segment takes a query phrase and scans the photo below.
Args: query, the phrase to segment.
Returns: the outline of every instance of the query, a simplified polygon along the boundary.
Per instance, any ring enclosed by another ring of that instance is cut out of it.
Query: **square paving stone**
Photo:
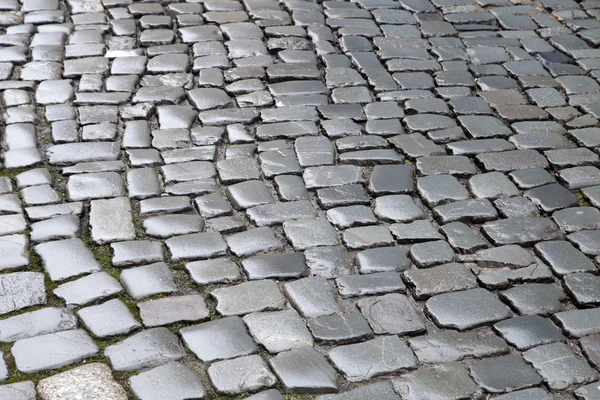
[[[213,385],[218,393],[230,395],[234,395],[246,392],[250,392],[271,387],[277,383],[277,379],[260,356],[256,355],[252,355],[229,360],[221,361],[211,364],[207,371],[209,377]]]
[[[123,400],[127,399],[127,394],[124,388],[116,382],[112,375],[110,368],[106,365],[101,363],[93,363],[77,367],[41,380],[38,385],[38,392],[43,400],[58,400],[62,398],[84,398],[91,395],[101,398],[116,400]]]
[[[440,205],[434,208],[433,212],[437,219],[444,223],[456,221],[467,222],[483,222],[496,219],[498,215],[496,210],[488,199],[468,199]]]
[[[536,217],[540,216],[540,212],[533,202],[522,196],[516,196],[509,198],[500,198],[494,201],[493,204],[498,210],[501,216],[508,218],[517,218]]]
[[[247,400],[285,400],[285,399],[277,389],[270,389],[258,393],[247,398]]]
[[[431,363],[441,363],[461,360],[467,358],[480,358],[509,353],[509,347],[504,340],[497,336],[489,336],[481,337],[475,332],[462,333],[451,330],[444,330],[430,334],[416,337],[409,339],[410,345],[420,362]]]
[[[525,350],[542,344],[546,344],[559,341],[564,341],[565,339],[559,329],[548,320],[538,315],[528,315],[505,320],[495,324],[494,329],[508,342],[519,350]]]
[[[564,284],[567,291],[575,300],[580,305],[596,304],[600,303],[600,277],[597,276],[590,273],[575,273],[564,276]]]
[[[593,256],[600,255],[600,230],[583,230],[585,231],[574,232],[566,237],[580,249],[584,254]]]
[[[579,341],[584,354],[589,361],[591,365],[597,368],[600,363],[600,335],[590,335],[583,338]]]
[[[483,232],[495,245],[518,244],[527,244],[544,240],[551,240],[560,238],[561,236],[559,229],[549,218],[511,218],[485,223],[482,227]]]
[[[308,189],[322,188],[332,186],[339,186],[349,184],[359,183],[363,181],[363,169],[360,167],[352,165],[340,165],[336,166],[332,166],[312,167],[306,168],[303,174],[303,178]]]
[[[130,200],[125,197],[119,197],[117,198],[102,200],[94,200],[90,202],[90,217],[91,235],[94,242],[100,245],[115,241],[132,240],[136,238]]]
[[[154,367],[181,358],[185,356],[185,351],[176,335],[166,328],[159,327],[145,330],[131,336],[124,340],[105,348],[104,353],[109,359],[114,370],[119,371],[135,370]]]
[[[168,214],[144,219],[143,225],[147,235],[162,238],[167,238],[176,235],[181,235],[203,231],[205,221],[200,216],[185,214]]]
[[[263,346],[271,353],[277,353],[295,348],[313,345],[313,339],[306,326],[306,324],[296,311],[292,309],[282,311],[255,313],[247,315],[243,318],[251,334],[257,342]]]
[[[598,382],[582,386],[574,391],[575,395],[583,400],[595,400],[599,398],[600,394],[600,386]]]
[[[464,156],[427,156],[425,157],[418,157],[416,165],[417,171],[422,175],[444,175],[469,176],[477,173],[477,168],[470,159]]]
[[[411,222],[424,216],[423,211],[417,206],[409,195],[390,195],[386,196],[382,196],[375,199],[375,206],[374,213],[382,220],[396,222]]]
[[[397,272],[380,272],[380,273],[348,275],[342,276],[336,279],[336,283],[341,296],[346,297],[359,296],[373,294],[381,294],[398,291],[403,292],[407,289]]]
[[[574,207],[556,211],[553,215],[553,219],[561,229],[563,231],[567,233],[585,230],[600,229],[600,211],[593,207]]]
[[[333,368],[322,355],[312,348],[308,347],[302,347],[280,353],[269,361],[272,368],[282,383],[285,389],[294,393],[304,394],[305,393],[334,393],[338,392],[338,387],[336,371]]]
[[[203,296],[192,294],[183,296],[171,297],[146,301],[138,303],[139,312],[144,326],[151,327],[171,324],[176,322],[187,321],[193,322],[203,320],[208,318],[210,314]]]
[[[373,332],[370,327],[368,322],[360,312],[353,312],[351,313],[326,316],[308,320],[308,325],[314,338],[318,341],[326,343],[336,343],[341,344],[361,341],[365,339],[369,339],[373,337]]]
[[[377,376],[389,374],[416,368],[417,364],[416,358],[408,346],[397,336],[384,336],[360,343],[336,347],[329,352],[328,356],[338,370],[342,371],[347,379],[352,382],[358,382],[368,380]]]
[[[226,241],[232,253],[239,257],[249,256],[261,252],[271,251],[279,249],[283,247],[283,243],[281,241],[276,235],[274,229],[267,227],[258,227],[260,228],[249,229],[243,232],[233,234],[227,237]]]
[[[9,343],[14,341],[44,334],[73,329],[77,327],[77,319],[73,313],[65,308],[46,307],[39,310],[24,313],[13,316],[0,321],[0,341],[4,343]]]
[[[308,274],[308,269],[306,265],[305,259],[302,253],[297,252],[293,253],[269,254],[251,257],[242,261],[242,266],[250,279],[280,278],[281,279],[302,277]]]
[[[333,246],[338,244],[338,239],[336,231],[331,225],[327,219],[323,218],[317,218],[313,219],[302,219],[291,221],[286,221],[282,224],[286,236],[291,243],[295,250],[305,250],[312,247],[323,246]]]
[[[312,203],[306,200],[305,200],[268,204],[253,207],[247,210],[246,214],[249,219],[258,226],[267,226],[281,224],[288,220],[307,218],[311,218],[316,216],[316,211]]]
[[[70,177],[67,183],[67,189],[70,201],[116,197],[125,195],[125,186],[122,178],[117,172],[101,172],[97,173],[89,173],[74,175]]]
[[[407,296],[393,293],[377,297],[370,297],[359,300],[357,304],[359,308],[376,334],[398,334],[403,335],[417,334],[425,331],[425,325],[424,320],[419,311],[412,305]]]
[[[128,379],[132,390],[135,395],[142,400],[163,400],[171,397],[176,398],[205,398],[206,392],[202,384],[202,377],[194,371],[183,364],[174,361],[168,363],[143,372]]]
[[[503,152],[487,153],[476,156],[476,161],[483,166],[484,171],[489,171],[510,172],[516,170],[531,168],[548,168],[548,162],[546,158],[535,150],[514,150]]]
[[[566,241],[553,240],[537,243],[534,247],[535,251],[552,269],[554,273],[560,276],[567,275],[572,273],[593,271],[597,270],[592,261],[570,243]]]
[[[220,319],[182,328],[180,332],[185,344],[198,358],[204,362],[208,362],[216,360],[227,359],[251,354],[256,352],[257,348],[247,331],[242,319],[238,317],[228,317]]]
[[[238,285],[215,289],[210,293],[217,301],[217,305],[216,310],[222,315],[226,316],[246,314],[248,313],[271,310],[278,310],[283,308],[285,300],[280,290],[275,281],[269,280],[261,280],[242,283]]]
[[[429,206],[434,206],[454,201],[465,200],[470,197],[469,193],[465,187],[453,176],[449,175],[432,175],[418,178],[417,183],[417,188],[420,195]]]
[[[465,367],[458,363],[449,363],[427,368],[423,368],[413,372],[404,375],[400,378],[393,381],[394,389],[401,395],[403,399],[411,400],[430,399],[447,399],[476,398],[482,395],[482,391],[470,377]]]
[[[384,381],[358,387],[354,389],[339,394],[325,395],[318,396],[315,400],[354,400],[367,399],[390,400],[399,400],[399,396],[395,393],[391,383]]]
[[[28,241],[26,235],[7,235],[5,236],[0,236],[0,270],[14,269],[26,266],[29,262],[29,257],[27,249],[28,245]],[[32,234],[33,236],[33,229]]]
[[[113,299],[101,304],[80,309],[77,313],[83,323],[91,332],[96,337],[102,337],[126,334],[141,326],[141,325],[131,313],[126,305],[120,299]]]
[[[425,241],[444,239],[443,235],[438,231],[430,221],[424,220],[419,220],[406,224],[399,223],[393,224],[389,227],[392,233],[399,243],[413,243]]]
[[[227,244],[223,239],[220,233],[214,232],[207,232],[205,233],[197,233],[173,237],[165,241],[166,245],[171,253],[171,257],[174,262],[197,259],[210,258],[217,256],[224,255],[227,249]]]
[[[19,340],[11,347],[11,352],[14,357],[17,369],[20,371],[28,374],[46,370],[56,369],[68,365],[76,363],[88,357],[95,356],[99,351],[98,347],[84,330],[79,329],[47,334]]]
[[[49,242],[35,246],[35,250],[41,257],[44,268],[47,272],[53,281],[60,281],[72,277],[94,272],[100,271],[101,267],[94,257],[92,253],[81,239],[75,238]]]
[[[582,337],[587,335],[600,333],[600,308],[592,308],[588,309],[572,310],[560,312],[553,316],[554,320],[559,324],[565,333],[571,337]]]
[[[128,294],[137,300],[139,300],[153,295],[176,292],[178,289],[174,282],[173,273],[165,263],[160,262],[152,264],[128,269],[121,272],[120,278]]]
[[[263,204],[274,203],[274,199],[265,183],[261,181],[247,181],[232,185],[227,188],[227,193],[234,207],[239,210],[244,210],[251,207]]]
[[[583,358],[577,357],[567,345],[559,342],[559,343],[546,344],[527,351],[523,355],[524,359],[533,365],[533,366],[544,379],[550,388],[554,390],[560,390],[565,389],[572,385],[577,384],[588,383],[597,379],[598,375],[588,364]]]
[[[332,290],[327,281],[321,277],[309,277],[284,284],[284,289],[290,302],[299,312],[303,316],[307,318],[313,318],[336,313],[339,308],[333,296]]]
[[[361,205],[354,205],[356,206],[339,207],[327,210],[327,219],[337,227],[342,229],[362,225],[368,225],[376,223],[377,220],[371,208]]]
[[[105,272],[98,272],[60,285],[52,292],[57,296],[64,300],[66,304],[75,305],[82,305],[114,295],[123,291],[123,289],[117,280]]]
[[[438,326],[464,330],[494,322],[510,317],[511,313],[508,307],[501,302],[494,294],[484,289],[479,288],[463,291],[437,295],[429,299],[426,303],[426,311],[434,320]]]
[[[426,268],[441,264],[454,262],[455,254],[451,246],[446,242],[442,240],[437,241],[433,241],[422,243],[418,243],[411,246],[410,251],[410,255],[413,261],[421,268]]]
[[[221,182],[225,184],[254,179],[260,179],[261,177],[260,169],[257,162],[253,159],[247,158],[238,158],[234,159],[230,159],[217,162],[217,168]]]
[[[388,228],[384,226],[372,226],[359,227],[346,229],[342,234],[343,240],[347,247],[351,249],[362,249],[364,248],[381,246],[393,244],[394,240]]]
[[[500,297],[515,309],[520,315],[530,315],[534,314],[547,315],[556,313],[564,309],[562,302],[568,299],[561,288],[549,284],[535,283],[525,283],[525,284],[513,287],[500,293]]]
[[[119,266],[139,264],[160,261],[163,259],[163,248],[161,242],[145,241],[128,241],[126,242],[111,243],[111,247],[114,253],[112,260],[114,266]]]
[[[408,284],[414,287],[414,295],[416,299],[425,299],[437,294],[477,288],[478,284],[475,276],[468,267],[457,263],[451,263],[425,269],[411,269],[403,272]]]
[[[15,400],[36,400],[36,395],[35,384],[30,381],[25,381],[9,384],[5,384],[0,387],[0,396],[4,396],[4,398]]]
[[[495,393],[503,393],[538,385],[542,382],[542,378],[532,367],[525,363],[521,357],[515,354],[503,356],[484,360],[472,364],[470,368],[472,376],[479,386],[488,392]]]
[[[470,190],[476,198],[485,198],[508,197],[520,195],[520,192],[514,184],[503,174],[499,172],[491,172],[473,176],[468,182],[468,186]]]
[[[414,190],[414,176],[413,167],[405,165],[376,165],[371,174],[369,180],[368,188],[371,193],[379,195],[387,194],[410,193]]]
[[[552,400],[553,398],[551,394],[541,388],[530,388],[516,391],[495,397],[496,400]]]
[[[555,184],[546,185],[534,188],[523,193],[543,211],[548,212],[552,212],[563,208],[572,207],[578,205],[578,201],[575,195],[561,185],[555,183]]]

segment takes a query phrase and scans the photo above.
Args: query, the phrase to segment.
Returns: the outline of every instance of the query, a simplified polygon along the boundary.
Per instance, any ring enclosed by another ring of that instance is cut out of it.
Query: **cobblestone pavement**
[[[315,399],[319,400],[600,399],[600,176],[599,163],[600,137],[600,1],[546,0],[385,0],[328,1],[276,0],[136,1],[128,0],[0,0],[0,71],[2,154],[0,201],[0,400],[52,400]]]

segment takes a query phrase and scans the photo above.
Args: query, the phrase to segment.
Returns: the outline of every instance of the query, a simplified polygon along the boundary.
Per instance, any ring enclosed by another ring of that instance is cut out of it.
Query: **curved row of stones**
[[[387,399],[599,399],[600,333],[600,171],[598,167],[600,99],[600,1],[559,0],[358,0],[354,1],[248,0],[164,1],[101,0],[0,0],[0,76],[3,168],[0,175],[0,398],[13,400],[98,399],[214,399],[235,396],[256,400],[311,398],[322,400]]]

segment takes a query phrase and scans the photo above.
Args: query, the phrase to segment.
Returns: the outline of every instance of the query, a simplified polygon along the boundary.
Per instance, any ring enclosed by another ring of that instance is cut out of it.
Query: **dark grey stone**
[[[533,368],[526,364],[520,356],[512,354],[474,363],[470,368],[472,376],[477,384],[489,392],[496,393],[503,393],[538,385],[542,382],[542,378]]]
[[[217,301],[217,305],[216,309],[220,314],[225,316],[238,315],[254,312],[269,310],[277,310],[283,308],[285,300],[279,288],[273,280],[248,281],[235,286],[217,288],[210,293]]]
[[[180,332],[184,342],[189,349],[202,361],[207,362],[224,359],[228,359],[255,353],[257,348],[247,331],[242,319],[238,317],[228,317],[221,319],[207,322],[182,328]]]
[[[485,235],[492,240],[492,242],[498,245],[511,244],[526,244],[543,240],[548,240],[557,239],[562,237],[558,228],[549,218],[513,218],[484,223],[482,228]]]
[[[281,353],[270,359],[270,365],[286,389],[295,393],[336,393],[338,390],[338,386],[336,373],[332,366],[326,361],[324,357],[315,350],[308,347],[302,347]]]
[[[360,343],[336,347],[329,352],[328,356],[337,369],[341,370],[345,377],[352,382],[358,382],[368,380],[374,377],[416,368],[417,362],[416,358],[408,346],[400,340],[399,336],[384,336]]]
[[[566,296],[561,288],[548,284],[536,283],[527,283],[509,289],[500,293],[500,297],[513,307],[520,315],[529,315],[534,314],[547,315],[562,311],[564,307],[562,302],[566,300]]]
[[[405,278],[410,286],[414,287],[414,296],[418,299],[425,299],[438,294],[449,292],[478,288],[477,280],[469,268],[457,263],[452,263],[424,269],[412,269],[404,272]]]
[[[358,301],[358,306],[365,317],[366,317],[374,332],[378,334],[415,334],[425,331],[424,321],[418,310],[412,305],[406,296],[399,294],[386,294],[385,296],[365,298]]]
[[[359,296],[373,294],[380,294],[397,291],[404,292],[406,288],[400,276],[395,272],[380,272],[370,274],[348,275],[342,276],[336,279],[336,283],[340,294],[344,297]]]
[[[534,248],[537,253],[543,260],[547,262],[552,269],[557,275],[561,276],[577,272],[595,271],[596,268],[591,260],[578,250],[570,243],[566,241],[545,241],[535,245]]]
[[[444,330],[438,332],[426,335],[415,337],[409,340],[410,345],[420,362],[431,363],[444,363],[454,361],[458,361],[467,358],[480,358],[509,353],[509,347],[504,340],[497,336],[490,336],[480,337],[475,332],[462,333],[451,330]]]
[[[600,319],[600,308],[591,308],[589,309],[573,310],[560,312],[554,315],[555,320],[570,337],[582,337],[587,335],[600,333],[599,323]]]
[[[533,366],[544,379],[550,388],[554,390],[561,390],[575,384],[589,383],[597,378],[597,373],[589,366],[585,360],[576,356],[565,343],[559,343],[546,344],[527,351],[523,355],[524,359],[533,365]]]
[[[373,332],[370,327],[368,322],[360,312],[353,312],[351,313],[326,316],[308,320],[308,326],[312,334],[317,341],[328,343],[338,343],[338,344],[362,341],[373,337]]]
[[[414,400],[424,398],[457,399],[462,398],[476,398],[481,396],[482,392],[469,375],[465,367],[458,363],[448,363],[427,368],[423,368],[405,375],[400,378],[393,381],[394,388],[403,398]]]
[[[539,345],[566,340],[562,334],[559,329],[548,320],[538,315],[527,315],[506,320],[495,324],[494,329],[510,344],[520,350],[525,350]]]
[[[511,316],[510,310],[492,293],[484,289],[479,288],[463,291],[437,295],[429,299],[426,303],[426,310],[440,327],[450,327],[460,330],[464,330],[505,319]]]

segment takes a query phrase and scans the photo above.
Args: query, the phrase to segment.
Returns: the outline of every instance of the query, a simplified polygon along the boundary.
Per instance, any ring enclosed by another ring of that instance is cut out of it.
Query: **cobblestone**
[[[598,398],[600,266],[600,51],[600,5],[596,1],[546,0],[362,0],[355,1],[245,0],[197,1],[191,0],[0,0],[0,343],[0,398],[20,399],[71,397],[118,399],[215,398],[352,400],[357,399],[594,399]]]

